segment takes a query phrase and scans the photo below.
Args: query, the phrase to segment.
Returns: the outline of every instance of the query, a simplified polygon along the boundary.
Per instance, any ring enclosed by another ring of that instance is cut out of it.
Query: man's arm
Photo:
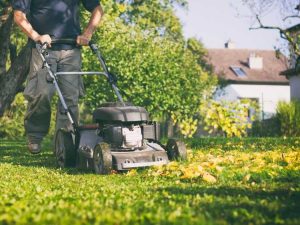
[[[82,35],[79,35],[77,38],[77,44],[80,45],[88,45],[95,30],[99,24],[104,13],[102,7],[99,5],[93,10],[88,24]]]
[[[51,37],[48,35],[41,35],[37,33],[27,19],[26,15],[24,12],[17,10],[15,10],[14,13],[14,19],[15,23],[19,26],[26,35],[34,41],[37,42],[44,43],[48,43],[50,47],[51,45]]]

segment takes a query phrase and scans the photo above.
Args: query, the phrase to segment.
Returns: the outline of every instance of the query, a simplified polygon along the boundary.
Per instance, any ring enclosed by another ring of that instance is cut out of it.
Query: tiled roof
[[[239,49],[208,49],[208,60],[212,65],[216,74],[221,77],[230,82],[235,83],[249,83],[284,84],[288,84],[288,81],[285,76],[280,75],[281,72],[287,69],[287,65],[286,58],[282,55],[279,60],[276,56],[274,51],[268,50],[261,50]],[[250,69],[248,65],[248,59],[250,56],[250,54],[254,54],[263,58],[263,69]],[[236,75],[230,67],[232,66],[241,67],[245,71],[247,76],[240,77]]]

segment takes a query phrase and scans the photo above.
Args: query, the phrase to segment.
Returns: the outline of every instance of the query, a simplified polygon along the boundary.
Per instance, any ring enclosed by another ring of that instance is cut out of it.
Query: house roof
[[[288,79],[284,76],[280,76],[280,72],[281,72],[287,69],[286,62],[286,58],[281,55],[280,59],[276,58],[275,52],[271,50],[261,50],[239,49],[208,49],[208,62],[213,65],[214,71],[219,77],[224,79],[232,83],[240,83],[263,84],[269,84],[288,85],[289,83]],[[252,53],[263,58],[263,69],[250,69],[248,65],[248,59]],[[246,74],[246,76],[237,76],[231,67],[238,67],[242,69]]]

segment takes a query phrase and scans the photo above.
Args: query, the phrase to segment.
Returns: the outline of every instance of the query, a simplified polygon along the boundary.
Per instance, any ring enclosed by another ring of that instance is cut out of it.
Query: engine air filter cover
[[[94,121],[102,123],[117,122],[138,122],[149,121],[149,113],[143,107],[131,106],[123,106],[121,107],[101,107],[95,110],[93,114],[93,117]]]

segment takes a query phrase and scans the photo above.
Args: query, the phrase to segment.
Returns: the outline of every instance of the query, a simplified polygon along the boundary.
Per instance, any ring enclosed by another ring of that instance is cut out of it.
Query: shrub
[[[4,138],[5,137],[10,138],[17,139],[24,136],[24,122],[23,124],[24,117],[26,110],[26,103],[24,98],[22,94],[17,94],[14,101],[11,106],[10,109],[5,112],[4,116],[0,118],[0,138]]]
[[[256,107],[254,102],[250,101],[239,101],[235,102],[227,101],[216,101],[212,100],[202,105],[200,110],[200,114],[202,118],[202,123],[205,125],[203,130],[207,130],[210,134],[219,135],[224,135],[228,137],[241,137],[247,135],[247,129],[251,128],[252,124],[251,122],[255,119],[255,115],[250,118],[248,116],[248,112],[250,107]]]
[[[194,40],[184,41],[179,41],[168,38],[151,31],[146,32],[138,26],[129,26],[123,23],[119,18],[115,18],[107,15],[101,29],[95,33],[94,37],[107,63],[110,72],[118,77],[118,81],[117,85],[125,101],[131,102],[135,105],[145,107],[154,120],[160,120],[165,117],[172,117],[174,124],[177,124],[183,136],[191,136],[195,131],[197,121],[193,118],[198,112],[199,105],[203,99],[211,95],[214,90],[217,83],[217,78],[210,73],[212,72],[201,66],[206,63],[204,56],[205,49],[198,41]],[[89,77],[85,78],[86,96],[84,102],[86,109],[92,111],[102,103],[116,100],[115,96],[104,77],[99,78]],[[86,48],[83,51],[83,70],[99,70],[99,66],[90,50]]]
[[[252,125],[252,129],[250,130],[248,134],[249,136],[260,137],[276,137],[281,136],[280,123],[280,122],[277,116],[272,117],[272,118],[260,121],[254,121]]]
[[[300,101],[296,100],[294,100],[290,102],[286,102],[282,101],[278,103],[276,112],[276,116],[278,119],[280,123],[280,128],[282,135],[287,136],[299,136],[300,134]]]

